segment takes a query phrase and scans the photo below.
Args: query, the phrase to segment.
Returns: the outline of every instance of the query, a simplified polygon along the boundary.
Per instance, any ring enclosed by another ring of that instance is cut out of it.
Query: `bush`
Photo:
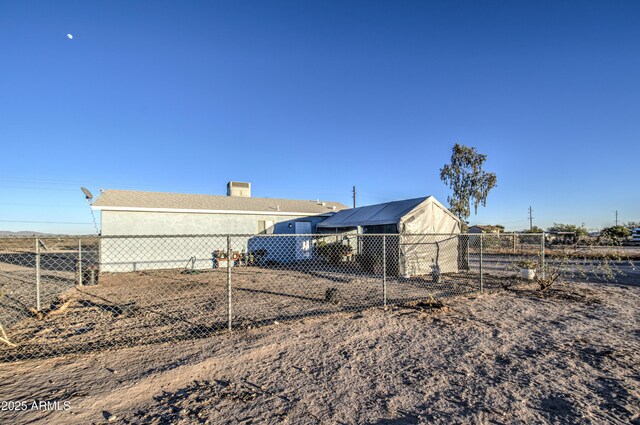
[[[378,254],[363,254],[358,257],[358,261],[362,270],[368,273],[373,274],[381,274],[383,265],[383,260],[382,255]]]
[[[534,260],[522,260],[518,262],[517,263],[517,267],[521,269],[536,269],[538,265],[538,262]]]
[[[624,240],[631,236],[631,231],[627,227],[621,226],[611,226],[613,227],[606,228],[602,230],[600,236],[606,240],[613,242],[613,244],[618,245]]]
[[[624,260],[618,256],[613,256],[609,253],[604,253],[600,252],[595,248],[580,249],[574,246],[566,248],[554,253],[553,261],[545,262],[544,267],[541,268],[541,273],[537,274],[535,279],[540,291],[545,291],[556,283],[565,279],[578,278],[587,279],[594,278],[600,280],[615,281],[618,276],[624,276],[625,274],[619,263]],[[629,266],[634,267],[633,261],[628,260]]]
[[[316,247],[318,255],[322,257],[327,261],[333,264],[337,264],[341,262],[344,256],[351,255],[353,248],[349,245],[342,244],[341,242],[337,242],[327,243],[321,240]]]

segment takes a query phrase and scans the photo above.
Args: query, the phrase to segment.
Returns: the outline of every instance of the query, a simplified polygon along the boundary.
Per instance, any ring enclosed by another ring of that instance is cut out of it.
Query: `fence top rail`
[[[307,237],[326,238],[339,236],[346,237],[377,237],[384,236],[388,237],[399,236],[405,236],[409,237],[418,236],[440,237],[445,236],[449,237],[458,236],[468,236],[488,238],[517,237],[539,238],[545,236],[546,233],[463,233],[355,233],[345,232],[343,233],[286,234],[219,233],[213,234],[204,233],[202,234],[152,234],[130,235],[4,235],[0,236],[0,241],[19,240],[35,240],[62,239],[73,240],[84,239],[88,240],[105,239],[151,239],[155,238],[159,239],[166,238],[209,238],[246,237],[273,238],[302,237]]]
[[[74,235],[66,234],[48,234],[44,235],[0,235],[0,240],[12,240],[21,239],[19,240],[28,239],[77,239],[90,239],[99,238],[101,235],[93,234]]]
[[[100,239],[130,239],[143,238],[147,239],[156,238],[206,238],[249,237],[269,238],[308,237],[327,238],[339,236],[350,237],[379,237],[384,236],[388,237],[399,236],[427,236],[431,237],[435,236],[442,237],[470,236],[479,237],[497,237],[514,236],[538,238],[544,235],[543,233],[508,233],[492,234],[470,233],[350,233],[346,232],[344,233],[324,233],[302,234],[261,234],[239,233],[197,234],[166,234],[144,235],[106,235],[96,236]]]

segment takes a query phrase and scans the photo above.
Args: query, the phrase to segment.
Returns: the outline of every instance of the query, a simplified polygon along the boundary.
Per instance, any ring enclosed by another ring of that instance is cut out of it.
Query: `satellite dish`
[[[85,187],[81,187],[82,192],[85,194],[86,198],[88,201],[92,199],[93,197],[93,196],[90,191],[86,188]]]

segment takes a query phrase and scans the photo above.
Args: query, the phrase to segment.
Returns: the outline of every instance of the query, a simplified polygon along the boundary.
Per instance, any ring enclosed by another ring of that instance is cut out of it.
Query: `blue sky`
[[[147,1],[0,1],[0,146],[0,229],[82,233],[92,232],[91,215],[78,186],[143,190],[224,194],[227,180],[251,181],[254,196],[336,200],[350,205],[352,184],[358,187],[360,205],[432,194],[445,203],[449,191],[439,179],[439,170],[449,159],[454,142],[474,146],[488,157],[485,168],[498,174],[498,186],[471,223],[503,223],[510,231],[526,228],[529,205],[534,209],[534,223],[545,228],[555,222],[583,224],[592,229],[613,224],[616,209],[621,221],[640,220],[637,161],[640,131],[640,2],[629,2],[321,1]]]

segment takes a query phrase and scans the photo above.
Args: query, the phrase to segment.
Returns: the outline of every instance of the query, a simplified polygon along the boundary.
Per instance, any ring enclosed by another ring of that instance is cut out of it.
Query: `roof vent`
[[[241,182],[229,181],[227,185],[227,196],[244,197],[251,197],[251,183],[247,182]]]

